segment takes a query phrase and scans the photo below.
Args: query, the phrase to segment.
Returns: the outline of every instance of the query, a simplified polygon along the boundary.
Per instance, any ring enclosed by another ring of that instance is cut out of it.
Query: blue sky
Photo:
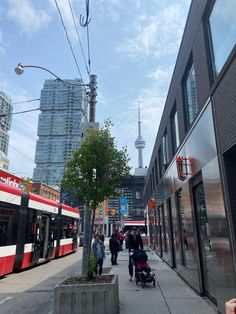
[[[143,152],[144,165],[148,166],[173,70],[182,36],[191,0],[90,0],[90,27],[91,72],[97,75],[98,85],[98,100],[96,112],[96,120],[101,123],[109,116],[114,124],[112,131],[118,147],[127,146],[131,160],[130,164],[133,168],[137,167],[137,151],[134,145],[137,135],[137,107],[140,100],[143,139],[146,139],[146,147]],[[55,4],[55,0],[0,0],[0,89],[8,94],[14,102],[38,98],[45,79],[52,78],[47,72],[35,69],[26,69],[22,76],[18,76],[14,73],[14,69],[18,62],[27,65],[39,65],[47,68],[62,78],[80,78],[73,58]],[[30,113],[13,116],[12,128],[10,132],[10,145],[8,155],[10,162],[9,170],[23,176],[31,176],[34,165],[35,146],[37,138],[37,131],[38,111]],[[57,0],[85,83],[89,81],[70,11],[68,0]],[[82,46],[87,57],[86,30],[79,26],[79,14],[85,15],[85,0],[71,0],[78,27]],[[14,111],[30,109],[39,107],[39,102],[33,102],[22,104],[14,105]]]

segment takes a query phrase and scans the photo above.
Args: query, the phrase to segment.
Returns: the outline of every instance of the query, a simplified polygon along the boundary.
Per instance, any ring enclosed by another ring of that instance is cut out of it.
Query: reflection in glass
[[[210,232],[209,228],[207,211],[203,186],[203,184],[201,183],[195,187],[193,191],[194,195],[194,205],[198,220],[198,225],[200,237],[200,242],[201,254],[203,269],[202,268],[203,273],[204,291],[207,295],[211,295],[211,290],[209,285],[209,281],[208,274],[212,266],[211,264],[212,256],[212,249]]]
[[[196,82],[194,65],[192,63],[192,65],[186,75],[186,80],[184,85],[185,95],[185,100],[187,109],[187,113],[188,125],[190,126],[195,118],[197,114],[198,110],[197,98],[196,91]]]
[[[234,47],[236,42],[236,21],[235,16],[236,4],[236,0],[219,0],[216,1],[209,19],[210,25],[211,36],[213,56],[213,64],[215,76],[217,76],[222,68],[228,57],[230,53]]]
[[[176,150],[180,143],[179,136],[179,131],[178,120],[178,116],[177,111],[175,111],[172,117],[172,122],[171,120],[172,127],[173,143],[174,152]]]
[[[169,163],[169,159],[168,144],[168,140],[167,133],[165,133],[162,139],[162,146],[163,158],[163,162],[164,166],[168,164]]]

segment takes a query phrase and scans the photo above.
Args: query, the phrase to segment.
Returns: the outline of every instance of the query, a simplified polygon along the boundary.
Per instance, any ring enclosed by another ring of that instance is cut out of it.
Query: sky
[[[96,121],[102,124],[105,119],[110,118],[114,125],[112,130],[118,149],[127,145],[132,173],[138,165],[138,154],[134,144],[138,134],[138,103],[140,103],[142,127],[142,135],[146,142],[146,146],[143,152],[144,167],[149,164],[163,109],[182,37],[190,5],[191,0],[90,0],[89,44],[90,48],[91,73],[97,75],[98,86],[97,93]],[[88,62],[87,41],[87,29],[80,26],[80,16],[86,17],[85,0],[9,0],[0,0],[0,90],[6,93],[12,100],[14,112],[30,109],[39,108],[39,101],[20,104],[13,104],[16,102],[39,98],[45,79],[53,78],[49,73],[35,68],[27,68],[22,76],[15,75],[14,69],[19,62],[25,65],[33,65],[45,67],[63,79],[81,78],[78,71],[67,40],[55,2],[60,9],[76,59],[78,63],[81,75],[85,84],[89,82],[86,66]],[[13,115],[8,155],[10,161],[9,170],[17,175],[31,177],[33,172],[39,110],[23,114]],[[80,44],[70,11],[70,2],[73,9],[79,35]],[[84,60],[81,50],[83,46]]]

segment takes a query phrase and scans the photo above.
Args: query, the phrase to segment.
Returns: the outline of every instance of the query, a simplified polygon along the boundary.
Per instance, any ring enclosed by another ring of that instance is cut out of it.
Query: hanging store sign
[[[149,202],[149,208],[154,209],[156,205],[155,201],[156,200],[152,198]]]
[[[184,165],[184,160],[183,156],[177,156],[176,159],[177,173],[179,180],[183,181],[187,178],[186,177],[184,170],[185,164]]]
[[[182,157],[184,156],[178,156],[177,155],[176,160],[177,173],[179,180],[184,181],[186,180],[187,176],[191,176],[193,173],[194,160],[193,157],[187,158]]]

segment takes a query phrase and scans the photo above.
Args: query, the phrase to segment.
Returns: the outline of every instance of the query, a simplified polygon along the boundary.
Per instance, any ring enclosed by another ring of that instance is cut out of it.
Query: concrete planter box
[[[118,279],[118,275],[113,275],[113,280],[109,283],[99,283],[79,284],[66,284],[66,285],[62,283],[55,287],[54,292],[54,314],[115,314],[119,312],[119,300]],[[107,275],[103,275],[104,278]]]

